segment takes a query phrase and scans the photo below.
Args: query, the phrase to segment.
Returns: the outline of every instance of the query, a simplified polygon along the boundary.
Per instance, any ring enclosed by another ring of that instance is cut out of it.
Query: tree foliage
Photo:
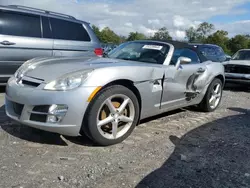
[[[227,31],[223,30],[215,30],[214,25],[207,22],[202,22],[204,23],[199,24],[197,28],[191,27],[186,30],[186,39],[190,42],[204,43],[215,44],[221,46],[225,52],[231,55],[240,49],[246,48],[250,48],[250,34],[244,35],[239,34],[230,38]],[[152,37],[148,37],[142,33],[136,32],[130,32],[128,36],[121,36],[117,34],[112,30],[108,27],[106,27],[101,30],[96,26],[92,25],[93,30],[102,43],[110,43],[119,44],[128,41],[148,39],[159,40],[173,40],[167,28],[162,26]]]
[[[100,30],[97,26],[93,25],[92,28],[96,35],[102,43],[112,43],[117,44],[121,43],[121,37],[119,36],[112,30],[108,27],[106,27],[100,31]]]
[[[169,33],[166,27],[163,27],[161,28],[155,33],[153,37],[151,37],[151,39],[156,40],[172,40],[172,38]]]
[[[214,25],[206,22],[202,22],[197,28],[191,27],[186,30],[186,37],[189,43],[190,42],[207,43],[211,44],[215,44],[223,48],[223,50],[227,53],[231,55],[235,53],[240,49],[246,48],[250,48],[250,35],[237,35],[231,38],[228,36],[228,32],[223,30],[218,30],[214,32],[213,32],[215,29]]]
[[[235,36],[229,40],[229,42],[228,47],[232,50],[230,51],[235,52],[241,49],[245,49],[250,47],[250,38],[246,35],[237,35]]]
[[[205,39],[205,43],[214,44],[216,44],[223,48],[223,49],[226,53],[230,53],[230,50],[228,48],[228,43],[229,39],[228,36],[228,32],[223,30],[217,30],[216,32],[210,35]]]
[[[194,27],[192,27],[188,28],[185,32],[186,32],[186,37],[189,43],[190,42],[198,42],[199,40],[199,35],[197,31]]]
[[[127,40],[127,41],[142,40],[148,38],[142,33],[134,32],[130,32],[128,37]]]
[[[186,30],[186,38],[187,38],[189,42],[204,42],[208,36],[214,29],[214,25],[212,24],[206,23],[208,22],[204,22],[200,24],[199,25],[197,29],[193,28],[195,27],[190,27],[190,28]]]
[[[215,29],[213,24],[209,24],[208,22],[205,22],[201,23],[197,29],[197,31],[202,38],[203,39],[205,39],[210,33],[211,35],[211,32]]]

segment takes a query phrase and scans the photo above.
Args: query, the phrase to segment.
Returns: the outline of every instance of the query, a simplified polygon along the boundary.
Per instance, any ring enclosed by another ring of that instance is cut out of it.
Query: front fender
[[[154,80],[159,79],[161,79],[164,73],[163,69],[152,67],[141,67],[137,66],[133,67],[129,66],[122,66],[120,67],[111,67],[96,69],[88,78],[83,85],[84,86],[91,86],[89,87],[98,86],[102,86],[107,85],[107,84],[117,80],[129,80],[133,82],[133,83],[137,83]]]

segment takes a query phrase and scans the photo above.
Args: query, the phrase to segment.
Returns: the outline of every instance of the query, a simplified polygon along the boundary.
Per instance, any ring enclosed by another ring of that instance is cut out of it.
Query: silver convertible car
[[[209,61],[198,51],[185,43],[174,41],[160,41],[144,40],[123,43],[104,57],[70,57],[37,58],[25,62],[8,81],[6,89],[6,113],[12,119],[22,124],[47,131],[53,132],[68,136],[86,135],[99,145],[111,145],[121,142],[129,136],[140,120],[149,117],[172,110],[189,106],[199,107],[203,111],[209,112],[213,111],[220,105],[225,80],[223,64]]]

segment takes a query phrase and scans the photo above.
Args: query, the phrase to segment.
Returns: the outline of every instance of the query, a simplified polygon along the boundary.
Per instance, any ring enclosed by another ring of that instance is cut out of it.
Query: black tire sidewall
[[[87,117],[86,118],[85,125],[83,125],[88,131],[89,137],[95,142],[100,145],[106,146],[116,144],[121,142],[125,139],[131,134],[135,127],[138,121],[139,115],[139,104],[136,95],[129,89],[124,86],[118,85],[112,85],[100,91],[92,101],[90,104]],[[133,122],[129,130],[122,137],[115,139],[108,139],[102,136],[99,131],[97,127],[97,123],[96,121],[98,113],[99,110],[104,101],[109,97],[116,94],[121,94],[125,95],[130,98],[134,105],[135,111],[135,117]]]

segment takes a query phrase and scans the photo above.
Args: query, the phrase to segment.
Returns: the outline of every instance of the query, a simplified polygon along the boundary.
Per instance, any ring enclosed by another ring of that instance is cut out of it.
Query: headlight
[[[32,69],[36,68],[32,65],[32,60],[33,59],[29,60],[22,64],[17,70],[14,75],[14,76],[17,80],[24,75],[25,72],[31,69]]]
[[[82,86],[81,85],[85,79],[87,79],[90,74],[91,74],[92,70],[87,70],[85,71],[80,71],[72,73],[65,75],[60,78],[49,83],[44,87],[45,90],[49,90],[62,91],[74,89],[80,86]]]

